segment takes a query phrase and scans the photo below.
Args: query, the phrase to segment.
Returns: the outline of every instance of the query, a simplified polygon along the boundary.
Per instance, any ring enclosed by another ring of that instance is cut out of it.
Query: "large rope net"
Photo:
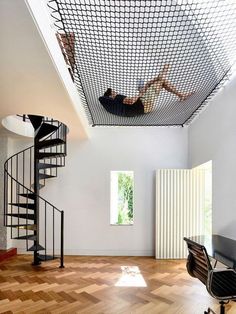
[[[60,43],[75,83],[81,96],[83,104],[90,124],[94,126],[182,126],[190,123],[227,79],[233,64],[236,60],[236,0],[139,0],[135,1],[97,0],[50,0],[48,3]],[[158,96],[152,111],[135,117],[129,117],[117,116],[106,111],[97,99],[110,87],[119,93],[128,96],[138,95],[137,91],[140,80],[146,82],[157,76],[166,64],[170,64],[170,69],[167,78],[179,91],[195,93],[182,102],[173,94],[163,89]]]

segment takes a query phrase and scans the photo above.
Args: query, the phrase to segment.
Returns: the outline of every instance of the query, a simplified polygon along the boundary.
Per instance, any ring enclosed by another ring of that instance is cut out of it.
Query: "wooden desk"
[[[236,240],[235,240],[218,235],[213,235],[209,237],[205,236],[199,236],[189,237],[189,239],[202,245],[205,246],[209,256],[231,268],[232,268],[236,269]]]

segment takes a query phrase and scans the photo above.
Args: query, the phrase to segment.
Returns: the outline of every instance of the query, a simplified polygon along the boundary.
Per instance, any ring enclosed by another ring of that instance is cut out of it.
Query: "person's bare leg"
[[[158,76],[151,80],[147,82],[144,86],[140,91],[139,93],[139,97],[142,97],[147,90],[150,86],[155,84],[155,85],[159,91],[160,86],[165,80],[165,79],[170,68],[170,66],[169,64],[165,64],[162,70]],[[156,84],[157,83],[159,84]]]
[[[177,88],[169,82],[165,80],[164,80],[162,84],[162,87],[169,92],[173,94],[174,94],[179,97],[181,101],[183,101],[193,94],[193,92],[189,93],[183,93],[177,90]]]
[[[160,73],[154,80],[165,80],[166,77],[169,70],[170,70],[170,66],[169,64],[165,64],[161,72]]]
[[[163,80],[159,78],[151,85],[153,88],[151,92],[148,88],[147,94],[148,93],[151,94],[151,98],[149,95],[149,100],[144,100],[144,104],[143,102],[144,108],[144,112],[147,113],[153,111],[155,106],[156,100],[157,99],[159,94],[163,88]],[[145,94],[144,92],[144,96],[145,98]]]
[[[158,96],[162,89],[164,89],[173,94],[179,97],[180,100],[183,101],[193,94],[193,92],[189,93],[183,93],[177,90],[177,88],[169,82],[164,79],[162,79],[159,77],[152,85],[155,89],[155,98],[156,100]],[[155,105],[155,101],[144,104],[146,105],[145,106],[145,113],[153,111],[154,105]]]

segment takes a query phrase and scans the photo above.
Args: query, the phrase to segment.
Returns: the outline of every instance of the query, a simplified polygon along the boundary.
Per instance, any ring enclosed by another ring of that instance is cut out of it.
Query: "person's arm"
[[[141,97],[139,96],[135,96],[133,97],[125,97],[123,101],[123,104],[132,105]]]

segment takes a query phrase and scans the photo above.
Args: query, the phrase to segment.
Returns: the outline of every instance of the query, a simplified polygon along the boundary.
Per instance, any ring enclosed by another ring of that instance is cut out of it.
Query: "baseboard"
[[[79,255],[98,256],[154,256],[154,250],[105,250],[87,249],[65,249],[64,254],[65,255]],[[31,252],[26,252],[24,249],[20,248],[18,250],[18,254],[31,254]],[[59,255],[61,253],[60,252],[56,250],[55,255]],[[47,253],[50,255],[50,252]]]
[[[0,250],[0,262],[2,262],[2,261],[7,259],[13,256],[17,255],[17,248],[9,248],[11,249],[4,250]]]
[[[86,249],[65,249],[65,255],[80,255],[107,256],[154,256],[154,250],[106,250]]]

